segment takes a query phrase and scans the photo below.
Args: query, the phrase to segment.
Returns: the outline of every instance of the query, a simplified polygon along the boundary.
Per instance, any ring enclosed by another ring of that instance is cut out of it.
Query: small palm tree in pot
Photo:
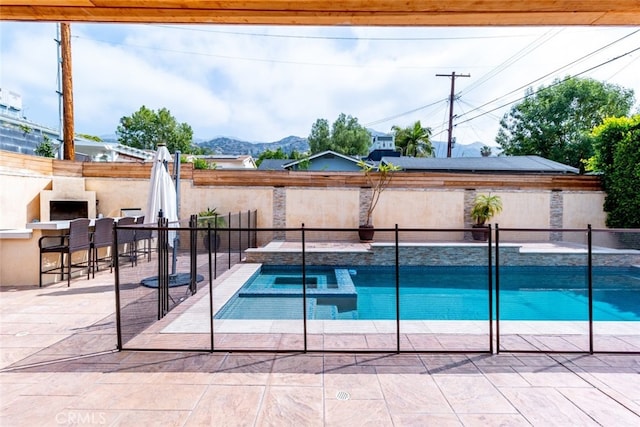
[[[494,216],[502,211],[502,201],[500,197],[501,196],[489,194],[480,194],[476,196],[471,212],[471,217],[474,222],[472,227],[480,230],[474,230],[472,233],[474,240],[487,241],[488,235],[486,222],[488,221]]]
[[[226,219],[218,214],[215,208],[208,208],[198,213],[198,228],[208,228],[209,226],[213,229],[217,229],[226,228]],[[221,238],[219,233],[213,231],[208,239],[208,231],[204,229],[201,233],[203,239],[203,243],[206,250],[217,250],[219,247]]]

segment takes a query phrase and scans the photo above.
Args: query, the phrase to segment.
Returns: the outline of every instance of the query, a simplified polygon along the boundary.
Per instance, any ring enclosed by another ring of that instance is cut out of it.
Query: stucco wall
[[[51,178],[40,176],[20,176],[14,175],[0,174],[0,229],[19,229],[24,228],[26,223],[40,218],[40,191],[44,190],[51,189]]]
[[[564,194],[563,228],[583,228],[590,224],[595,228],[605,228],[606,214],[603,210],[605,196],[605,192],[573,192]]]

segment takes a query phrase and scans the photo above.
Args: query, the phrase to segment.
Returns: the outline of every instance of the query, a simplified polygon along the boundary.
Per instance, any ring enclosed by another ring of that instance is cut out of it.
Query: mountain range
[[[210,149],[214,154],[237,155],[252,155],[255,159],[263,152],[267,150],[276,150],[280,148],[286,153],[290,153],[293,151],[304,152],[309,150],[309,145],[307,139],[295,136],[289,136],[278,141],[272,142],[250,142],[228,137],[217,137],[208,141],[196,142],[197,146]]]
[[[221,136],[207,140],[199,139],[195,140],[195,144],[201,147],[210,149],[214,154],[229,155],[250,155],[257,159],[262,152],[269,150],[276,151],[279,147],[286,153],[291,153],[292,151],[305,152],[309,151],[309,146],[307,138],[295,136],[289,136],[277,141],[271,142],[250,142],[238,138]],[[480,142],[475,142],[470,144],[454,144],[452,151],[452,157],[481,157],[481,148],[487,144]],[[447,141],[431,141],[434,148],[435,157],[441,158],[446,157],[447,151]],[[103,141],[112,142],[117,141],[117,135],[102,135]],[[500,147],[493,146],[491,156],[497,156],[501,151]]]
[[[255,159],[263,152],[267,150],[276,150],[280,148],[286,153],[291,153],[292,151],[305,152],[309,150],[309,145],[306,138],[294,136],[289,136],[278,141],[272,142],[250,142],[234,138],[226,137],[217,137],[207,141],[195,142],[198,146],[210,149],[216,154],[233,155],[252,155]],[[485,144],[480,142],[475,142],[471,144],[455,144],[452,150],[452,157],[481,157],[480,151]],[[447,141],[432,141],[435,153],[435,157],[446,157],[447,151]],[[499,151],[499,147],[492,147],[492,155],[496,155]]]

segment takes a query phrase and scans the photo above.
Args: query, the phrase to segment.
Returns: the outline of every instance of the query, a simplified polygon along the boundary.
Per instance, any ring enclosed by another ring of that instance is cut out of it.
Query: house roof
[[[290,162],[292,159],[263,159],[259,166],[258,165],[258,170],[285,170],[284,165]]]
[[[453,172],[498,173],[542,173],[565,174],[579,174],[579,169],[537,156],[500,156],[502,157],[432,158],[394,157],[383,157],[381,161],[385,163],[391,163],[406,171],[428,171]]]
[[[302,162],[307,160],[312,162],[316,159],[326,157],[331,157],[333,158],[338,157],[357,164],[361,159],[349,156],[330,150],[325,150],[325,151],[312,155],[303,159],[295,160],[284,164],[283,166],[286,170]]]

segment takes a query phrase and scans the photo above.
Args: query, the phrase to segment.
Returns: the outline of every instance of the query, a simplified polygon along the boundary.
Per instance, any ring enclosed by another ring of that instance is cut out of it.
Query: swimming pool
[[[380,320],[394,320],[396,316],[396,302],[395,269],[391,267],[308,267],[306,275],[307,319]],[[400,320],[488,320],[489,314],[487,267],[401,267],[400,272]],[[588,320],[587,267],[500,267],[500,320]],[[238,291],[214,316],[218,319],[303,319],[302,278],[300,267],[271,266],[263,268],[241,287]],[[595,321],[640,321],[640,268],[597,267],[593,269],[593,312]]]

